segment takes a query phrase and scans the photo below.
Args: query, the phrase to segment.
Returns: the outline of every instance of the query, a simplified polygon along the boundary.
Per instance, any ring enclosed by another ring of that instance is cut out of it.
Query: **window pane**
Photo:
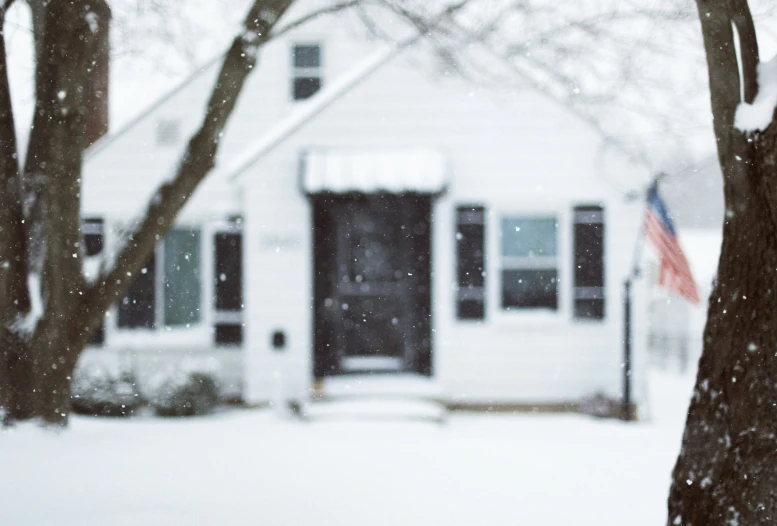
[[[243,285],[242,278],[242,239],[241,234],[235,233],[217,234],[215,238],[215,301],[217,310],[237,311],[241,310],[243,301],[242,292]]]
[[[155,257],[153,252],[141,272],[135,275],[125,296],[119,301],[118,310],[118,326],[122,328],[153,328],[155,324]]]
[[[502,275],[503,282],[502,287],[503,294],[502,305],[504,309],[517,308],[540,308],[557,309],[557,270],[552,270],[503,270]]]
[[[165,239],[164,244],[164,322],[165,326],[181,326],[199,321],[200,317],[200,234],[198,230],[190,229],[179,229],[169,232]]]
[[[502,219],[502,254],[506,256],[555,256],[557,252],[556,241],[556,234],[557,226],[555,218],[529,218],[511,217]]]
[[[320,45],[295,45],[293,51],[293,62],[295,68],[316,68],[320,67],[321,61]]]
[[[321,79],[318,77],[296,77],[293,82],[293,96],[294,100],[303,100],[308,98],[315,94],[321,87]]]

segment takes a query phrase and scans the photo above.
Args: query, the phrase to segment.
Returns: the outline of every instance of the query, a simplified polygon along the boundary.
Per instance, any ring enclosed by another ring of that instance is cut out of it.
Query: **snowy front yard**
[[[146,417],[129,420],[75,418],[68,432],[48,433],[27,425],[0,434],[0,526],[306,525],[592,525],[635,526],[663,524],[670,474],[678,449],[693,378],[653,372],[651,421],[632,425],[575,415],[496,415],[453,413],[443,425],[420,421],[321,419],[308,423],[281,420],[268,410],[232,410],[209,417],[174,420]]]

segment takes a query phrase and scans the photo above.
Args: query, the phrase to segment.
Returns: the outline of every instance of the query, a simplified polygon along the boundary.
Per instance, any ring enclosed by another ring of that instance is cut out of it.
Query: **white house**
[[[628,273],[643,206],[625,200],[614,182],[645,181],[646,173],[609,148],[591,126],[539,92],[482,89],[445,70],[421,40],[401,52],[380,53],[386,44],[365,36],[348,16],[316,20],[273,41],[262,49],[258,69],[250,78],[224,136],[215,172],[197,191],[124,300],[106,318],[101,343],[89,346],[82,360],[122,360],[142,373],[193,355],[218,361],[226,394],[262,404],[281,392],[285,398],[305,400],[337,376],[376,373],[419,377],[439,388],[440,398],[451,406],[569,407],[597,393],[616,399],[621,396],[623,337],[622,282]],[[84,229],[91,261],[111,256],[118,231],[132,228],[156,187],[172,173],[190,134],[196,129],[220,63],[215,60],[124,128],[103,138],[86,153],[83,192]],[[643,315],[635,312],[633,400],[642,403],[645,392]],[[335,100],[326,100],[328,87],[343,91]]]

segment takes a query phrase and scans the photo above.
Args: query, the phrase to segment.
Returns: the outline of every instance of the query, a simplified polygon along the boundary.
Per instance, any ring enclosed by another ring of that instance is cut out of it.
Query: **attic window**
[[[292,57],[292,96],[295,101],[307,99],[316,93],[322,87],[321,64],[321,48],[320,44],[299,44],[293,46]]]
[[[176,119],[163,119],[158,122],[156,130],[156,143],[160,146],[168,146],[177,144],[180,134],[180,122]]]

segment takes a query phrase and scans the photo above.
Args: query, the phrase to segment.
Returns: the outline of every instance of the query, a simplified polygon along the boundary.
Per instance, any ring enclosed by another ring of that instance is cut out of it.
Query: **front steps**
[[[345,419],[352,420],[413,420],[443,423],[447,416],[447,408],[442,402],[443,392],[440,386],[434,380],[418,375],[379,374],[381,375],[346,375],[325,378],[318,386],[311,401],[299,408],[300,416],[313,420]]]

